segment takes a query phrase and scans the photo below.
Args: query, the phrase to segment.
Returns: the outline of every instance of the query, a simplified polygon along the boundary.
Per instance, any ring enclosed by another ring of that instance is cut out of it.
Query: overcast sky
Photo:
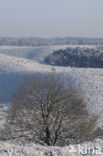
[[[103,39],[103,0],[0,0],[0,37],[30,37],[42,37],[46,38],[55,37],[70,37],[74,36],[79,37],[102,37]]]

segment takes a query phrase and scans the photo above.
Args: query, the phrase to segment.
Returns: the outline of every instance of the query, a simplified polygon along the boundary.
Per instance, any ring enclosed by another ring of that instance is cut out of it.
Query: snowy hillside
[[[32,74],[36,72],[51,72],[55,71],[59,74],[66,84],[68,86],[72,85],[73,87],[77,88],[87,103],[88,105],[89,110],[98,114],[101,114],[101,120],[100,124],[103,125],[103,70],[101,67],[100,69],[94,68],[78,68],[62,67],[46,65],[40,63],[40,61],[42,61],[45,56],[57,49],[69,47],[67,46],[52,46],[48,47],[46,46],[44,47],[0,47],[0,103],[5,105],[9,104],[10,100],[10,96],[13,91],[15,90],[19,83],[20,79],[26,74]],[[79,156],[84,155],[77,152],[71,153],[69,153],[70,147],[65,147],[61,148],[57,147],[50,147],[50,148],[34,145],[27,145],[23,146],[15,144],[12,144],[8,142],[0,142],[0,156],[14,156],[12,155],[19,156],[50,156],[51,152],[54,156],[69,156],[69,154],[74,156]],[[103,144],[103,140],[98,140],[96,141],[82,144],[81,146],[84,147],[88,146],[88,148],[92,147],[96,148],[100,147],[102,149]],[[0,113],[0,124],[2,125],[4,117],[5,110],[1,110]],[[75,146],[76,150],[78,148],[76,144]],[[102,154],[99,155],[102,156]]]
[[[75,46],[77,45],[68,45],[70,46],[66,45],[57,45],[55,46],[41,46],[31,47],[27,47],[11,46],[0,46],[0,53],[3,54],[14,56],[21,58],[25,58],[37,61],[42,61],[44,57],[45,56],[50,54],[55,50],[68,48],[66,47],[79,47],[77,46],[81,47],[85,47],[92,48],[96,46],[92,46],[88,45],[89,46],[83,45],[78,46],[80,45]]]
[[[46,47],[41,48],[37,47],[37,54],[35,51],[31,53],[33,57],[30,59],[28,59],[31,54],[30,50],[34,48],[30,47],[26,48],[14,47],[0,47],[0,102],[3,103],[9,103],[9,98],[12,92],[16,88],[18,84],[20,79],[24,76],[24,74],[39,72],[47,72],[55,70],[52,68],[55,68],[56,72],[62,74],[60,74],[67,84],[69,79],[71,83],[71,84],[79,90],[85,99],[89,106],[89,109],[93,111],[94,112],[102,113],[103,99],[103,82],[102,84],[103,76],[103,69],[89,68],[81,68],[59,67],[53,67],[49,65],[44,65],[34,61],[37,56],[43,59],[43,58],[48,52]],[[53,52],[53,48],[60,48],[60,46],[50,47],[48,49],[52,49]]]

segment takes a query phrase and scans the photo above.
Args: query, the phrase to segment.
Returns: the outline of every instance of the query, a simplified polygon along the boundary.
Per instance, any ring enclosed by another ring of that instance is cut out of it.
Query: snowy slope
[[[87,68],[80,68],[60,67],[52,67],[48,65],[44,65],[34,61],[37,56],[34,51],[34,57],[33,55],[32,59],[26,59],[29,58],[29,53],[31,56],[30,49],[35,48],[33,47],[26,47],[25,46],[23,51],[23,47],[0,47],[0,102],[3,103],[7,103],[9,102],[9,98],[12,92],[17,86],[21,78],[26,74],[38,72],[50,72],[54,71],[51,69],[55,68],[56,73],[60,73],[61,76],[67,84],[69,86],[68,82],[72,82],[70,83],[79,90],[84,98],[88,104],[90,110],[94,112],[101,113],[103,113],[102,111],[103,105],[103,82],[102,84],[103,78],[103,69]],[[43,60],[44,55],[47,55],[47,51],[43,50],[48,47],[40,47],[34,47],[36,48],[38,49],[38,58],[40,54],[40,56]],[[55,46],[53,47],[49,47],[49,49],[57,48],[59,47],[60,48],[60,46]],[[4,48],[5,52],[1,52]],[[62,49],[64,47],[62,46],[61,46]],[[26,52],[25,49],[25,48],[26,48]]]
[[[39,63],[43,58],[43,57],[57,48],[60,48],[60,46],[55,46],[53,47],[4,47],[0,47],[0,103],[3,104],[3,103],[7,105],[10,101],[10,96],[14,89],[15,90],[19,83],[20,79],[26,74],[28,74],[38,72],[52,72],[55,70],[59,74],[66,84],[68,86],[72,84],[72,86],[78,89],[81,94],[84,98],[88,105],[89,110],[96,113],[101,114],[101,123],[99,124],[103,125],[103,73],[103,69],[87,68],[81,68],[59,67],[52,67],[48,65],[44,65]],[[78,152],[78,144],[73,147],[77,150],[71,154],[70,150],[70,146],[61,148],[59,147],[46,147],[38,146],[33,144],[29,145],[22,145],[12,144],[9,142],[0,142],[0,156],[49,156],[52,152],[54,156],[83,156],[83,154]],[[80,146],[84,148],[85,151],[85,147],[89,148],[93,147],[96,150],[98,147],[103,150],[103,140],[97,140],[92,142],[84,143]],[[0,110],[0,126],[2,126],[5,117],[4,110]],[[97,155],[95,150],[93,156]],[[99,154],[98,155],[102,156],[103,154],[103,153]]]
[[[25,58],[37,61],[39,61],[39,62],[43,60],[44,56],[48,55],[54,51],[55,50],[68,48],[66,47],[78,47],[79,45],[75,46],[77,45],[57,45],[55,46],[41,46],[31,47],[27,47],[11,46],[0,46],[0,53],[3,54],[14,56],[21,58]],[[80,45],[81,48],[82,47],[88,47],[92,48],[96,46],[92,46],[88,45],[89,46],[84,45]]]
[[[33,61],[21,58],[19,58],[12,56],[1,54],[0,55],[0,101],[3,103],[8,103],[10,94],[11,94],[13,90],[17,87],[18,83],[20,80],[24,75],[25,74],[32,73],[36,71],[42,71],[43,67],[41,65],[39,68],[38,63],[33,62]],[[45,67],[44,70],[45,72]]]

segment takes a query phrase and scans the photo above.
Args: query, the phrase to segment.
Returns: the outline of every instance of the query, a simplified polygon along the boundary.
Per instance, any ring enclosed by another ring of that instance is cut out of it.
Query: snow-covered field
[[[54,68],[57,73],[59,73],[62,78],[66,83],[66,85],[73,85],[73,87],[77,88],[81,94],[84,98],[88,105],[89,110],[98,114],[101,115],[101,121],[99,124],[103,125],[103,120],[102,122],[103,116],[103,69],[89,68],[81,68],[59,67],[52,67],[49,65],[44,65],[39,62],[42,61],[44,57],[45,56],[49,54],[55,50],[68,47],[69,46],[63,45],[65,46],[53,46],[47,47],[49,46],[39,47],[13,47],[7,46],[0,47],[0,103],[3,104],[7,105],[9,103],[9,99],[11,94],[16,88],[17,87],[20,80],[25,74],[29,74],[37,72],[53,72]],[[68,149],[70,147],[58,148],[59,147],[54,148],[50,147],[51,148],[42,147],[34,145],[28,145],[22,146],[6,143],[0,143],[0,156],[4,156],[6,155],[13,156],[13,151],[15,156],[23,156],[21,155],[28,156],[39,156],[46,155],[46,151],[51,151],[55,154],[53,156],[57,155],[60,156],[69,156]],[[87,143],[91,145],[89,146],[97,146],[102,147],[103,145],[103,141],[99,139],[99,143],[97,140],[96,145],[94,144],[96,143]],[[76,154],[73,155],[77,155],[78,151]]]
[[[50,147],[38,146],[34,144],[19,145],[15,144],[7,143],[9,142],[4,143],[0,143],[0,156],[102,156],[103,154],[103,140],[98,139],[91,142],[84,143],[80,145],[76,145],[63,147]]]

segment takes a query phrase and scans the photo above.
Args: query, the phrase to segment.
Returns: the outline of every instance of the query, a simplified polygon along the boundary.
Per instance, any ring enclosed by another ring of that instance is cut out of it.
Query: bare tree
[[[13,94],[11,100],[11,104],[8,110],[7,115],[7,119],[6,126],[4,127],[8,128],[8,138],[18,138],[23,137],[27,140],[49,146],[59,145],[63,146],[72,143],[79,143],[84,141],[93,139],[95,126],[96,126],[97,116],[89,114],[86,105],[84,101],[77,92],[77,91],[71,88],[66,88],[64,84],[59,77],[52,74],[48,74],[46,75],[36,75],[29,77],[25,78],[20,84],[20,87]]]

